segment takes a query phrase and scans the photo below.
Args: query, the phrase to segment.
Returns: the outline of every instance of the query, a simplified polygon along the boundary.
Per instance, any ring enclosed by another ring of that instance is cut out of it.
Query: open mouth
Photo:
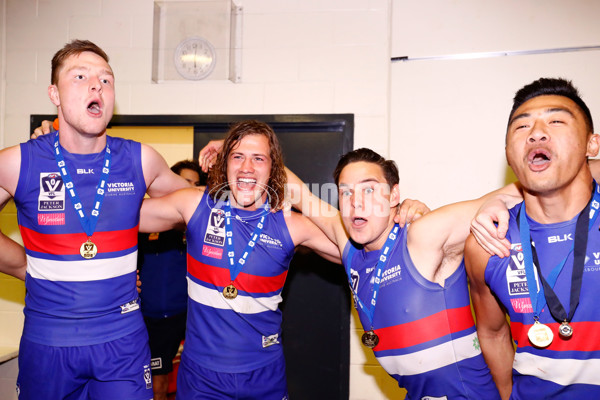
[[[251,190],[255,187],[256,183],[256,179],[248,178],[238,178],[237,181],[237,185],[239,189],[244,190]]]
[[[102,111],[101,110],[101,106],[100,102],[96,101],[92,101],[88,106],[87,108],[88,112],[94,115],[101,115]]]
[[[551,161],[551,153],[544,149],[535,149],[529,153],[528,157],[528,161],[531,166],[536,169],[542,168],[547,166]]]
[[[353,217],[352,220],[353,225],[357,227],[360,227],[366,224],[367,222],[368,221],[364,218],[360,217]]]

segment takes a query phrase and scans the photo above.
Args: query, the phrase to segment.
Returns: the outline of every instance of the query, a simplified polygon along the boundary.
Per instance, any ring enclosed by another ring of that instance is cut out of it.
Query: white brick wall
[[[387,104],[390,3],[382,0],[286,1],[258,0],[242,1],[244,30],[242,60],[242,82],[237,84],[217,81],[157,84],[151,83],[153,2],[149,0],[0,0],[0,4],[6,4],[8,20],[5,28],[0,29],[6,36],[6,96],[5,117],[0,123],[0,137],[7,147],[28,139],[29,115],[56,112],[47,97],[50,74],[50,60],[54,52],[70,39],[83,38],[94,41],[109,54],[116,78],[116,112],[124,114],[197,114],[354,113],[356,126],[355,143],[361,146],[368,144],[387,154]],[[351,398],[384,399],[387,385],[381,382],[384,376],[379,367],[366,367],[361,364],[352,365]],[[0,395],[14,391],[14,382],[0,370]],[[0,301],[0,318],[4,321],[3,303]],[[19,326],[23,322],[11,320],[11,325]],[[10,339],[17,339],[19,334],[10,333]],[[0,293],[6,283],[0,279]]]

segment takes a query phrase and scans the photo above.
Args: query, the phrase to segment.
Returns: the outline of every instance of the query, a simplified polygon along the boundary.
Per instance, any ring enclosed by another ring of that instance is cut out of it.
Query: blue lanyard
[[[372,328],[375,309],[377,301],[377,297],[381,281],[381,275],[383,270],[387,265],[389,261],[389,253],[394,244],[398,234],[399,228],[399,224],[396,224],[391,231],[380,253],[376,267],[374,281],[373,292],[369,307],[363,303],[358,295],[357,290],[353,288],[350,270],[350,262],[346,267],[347,277],[348,277],[351,289],[358,305],[368,318]]]
[[[92,236],[95,230],[99,217],[100,211],[103,201],[110,170],[111,152],[108,143],[108,137],[105,151],[102,172],[100,180],[96,188],[96,193],[93,208],[89,217],[85,215],[81,201],[75,189],[72,178],[68,171],[64,157],[59,142],[59,132],[57,131],[55,137],[54,145],[55,153],[55,158],[63,180],[81,224],[88,237]]]
[[[531,245],[531,237],[524,204],[522,204],[518,214],[520,236],[524,259],[524,263],[529,293],[532,305],[534,320],[538,320],[543,307],[548,303],[551,313],[556,319],[570,321],[578,304],[581,285],[581,278],[585,256],[588,232],[595,223],[600,205],[600,187],[594,183],[594,192],[593,197],[580,214],[577,221],[575,238],[573,246],[564,258],[552,269],[547,280],[543,277],[535,249]],[[574,250],[575,252],[572,276],[570,307],[568,315],[553,291],[556,282],[569,256]],[[541,284],[537,289],[534,268],[536,268]],[[589,219],[586,232],[584,225],[586,214]]]
[[[241,271],[249,256],[252,252],[259,237],[264,227],[264,222],[269,210],[269,205],[267,202],[262,216],[250,238],[241,257],[240,257],[236,264],[235,255],[231,222],[231,207],[229,201],[226,201],[223,207],[225,211],[226,223],[225,231],[226,235],[226,239],[227,253],[229,261],[230,274],[231,282],[235,281],[238,275]],[[236,218],[240,218],[237,215]]]

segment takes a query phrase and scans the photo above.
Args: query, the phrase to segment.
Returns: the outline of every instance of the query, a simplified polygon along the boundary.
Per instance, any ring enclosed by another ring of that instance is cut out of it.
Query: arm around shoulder
[[[480,246],[472,235],[467,239],[465,246],[465,262],[467,273],[469,277],[471,298],[476,317],[477,332],[484,357],[490,369],[493,378],[503,399],[508,399],[512,390],[512,366],[514,358],[514,349],[509,325],[504,310],[485,281],[485,271],[490,255]]]
[[[343,248],[334,243],[312,222],[307,217],[295,212],[290,212],[285,218],[288,229],[295,246],[304,246],[310,248],[322,257],[334,263],[341,264],[341,254]],[[342,245],[345,246],[347,239]]]
[[[154,149],[150,146],[142,144],[141,149],[142,168],[148,195],[151,197],[160,197],[179,189],[188,188],[189,184],[185,179],[171,171],[163,157]]]

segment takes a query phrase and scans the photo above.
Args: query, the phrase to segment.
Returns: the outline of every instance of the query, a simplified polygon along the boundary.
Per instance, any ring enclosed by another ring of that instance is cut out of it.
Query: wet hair
[[[284,200],[285,194],[285,185],[287,181],[285,170],[282,150],[276,134],[270,126],[263,122],[255,120],[244,120],[234,124],[229,130],[226,136],[222,149],[208,175],[208,185],[210,188],[210,194],[215,200],[219,191],[226,190],[230,190],[227,180],[227,161],[234,147],[245,137],[251,135],[263,135],[268,139],[270,152],[271,168],[267,191],[271,208],[275,209],[280,208]]]
[[[397,164],[392,160],[387,160],[372,150],[367,148],[359,148],[343,155],[338,162],[333,175],[336,185],[339,185],[339,180],[342,170],[349,164],[357,162],[366,162],[375,164],[381,167],[385,178],[390,188],[399,183],[399,174]]]
[[[207,174],[203,172],[198,163],[199,162],[189,159],[187,160],[183,160],[178,162],[171,166],[171,170],[175,173],[179,175],[183,169],[187,169],[196,172],[199,176],[199,186],[205,186],[207,179]]]
[[[91,52],[96,54],[104,59],[108,64],[109,60],[108,55],[98,46],[90,41],[86,40],[81,40],[75,39],[65,45],[63,48],[56,52],[51,61],[51,84],[57,84],[60,71],[66,59],[72,56],[76,56],[84,52]]]
[[[571,81],[561,78],[540,78],[517,91],[513,100],[513,105],[509,116],[508,125],[512,119],[514,114],[521,105],[533,98],[545,95],[554,95],[566,97],[572,100],[580,109],[583,112],[589,132],[594,132],[593,121],[590,111],[586,104],[581,98],[578,90],[573,85]]]

